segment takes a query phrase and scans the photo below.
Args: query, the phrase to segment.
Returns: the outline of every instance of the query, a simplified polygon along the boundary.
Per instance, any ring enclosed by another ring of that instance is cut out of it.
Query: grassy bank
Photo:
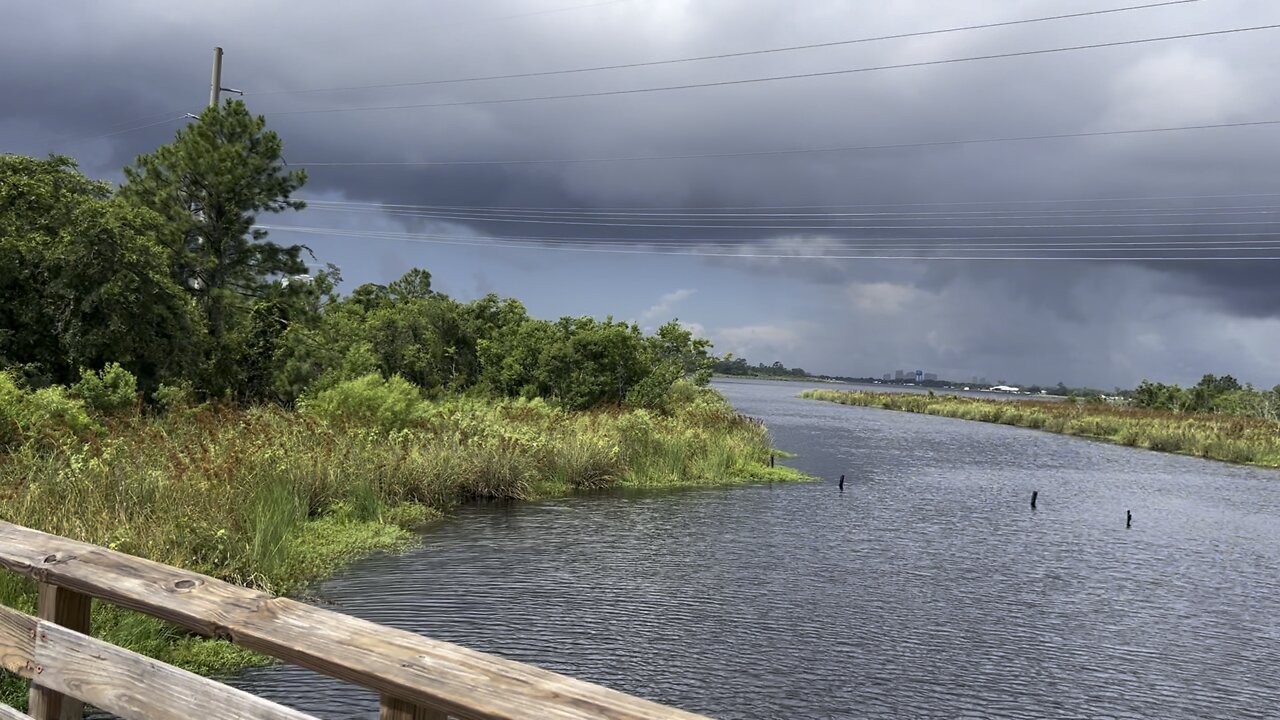
[[[765,427],[737,415],[716,393],[689,387],[666,412],[614,409],[571,413],[539,401],[470,399],[388,401],[358,388],[347,396],[323,395],[298,412],[268,405],[244,409],[208,406],[111,418],[80,418],[44,412],[44,422],[28,421],[0,455],[0,519],[97,544],[281,594],[296,594],[360,555],[410,544],[416,529],[462,501],[479,498],[532,499],[612,487],[669,487],[802,478],[794,470],[768,467],[770,444]],[[226,643],[196,638],[150,618],[95,603],[94,634],[120,645],[208,675],[229,672],[261,660]],[[35,598],[30,584],[0,571],[0,603],[31,612]],[[24,687],[11,676],[0,682],[0,703],[24,704]]]
[[[1122,445],[1183,454],[1231,462],[1280,468],[1280,423],[1264,419],[1216,414],[1195,414],[1135,408],[1104,403],[1049,402],[1023,400],[1009,401],[899,393],[881,393],[811,390],[800,394],[806,398],[859,406],[896,410],[1025,427],[1107,441]]]

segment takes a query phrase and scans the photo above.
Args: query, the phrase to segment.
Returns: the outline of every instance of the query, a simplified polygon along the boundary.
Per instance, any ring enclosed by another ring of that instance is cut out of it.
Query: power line
[[[1150,202],[1165,201],[1247,199],[1280,197],[1280,192],[1257,193],[1144,196],[1124,196],[1092,198],[1016,199],[895,203],[830,204],[820,205],[728,206],[716,206],[688,207],[684,206],[650,207],[649,210],[780,210],[842,208],[931,207],[943,207],[989,205],[1062,204],[1079,203],[1088,204],[1135,201]],[[576,210],[589,209],[580,207],[543,208],[512,206],[406,206],[411,207],[432,207],[446,209],[476,210],[485,209],[526,210],[542,209],[561,210]],[[630,210],[638,208],[592,208],[600,210]],[[328,202],[321,200],[309,200],[302,198],[308,202]]]
[[[941,235],[896,237],[884,236],[843,238],[823,235],[822,240],[834,244],[866,242],[880,242],[898,245],[908,242],[935,243],[939,241],[959,241],[964,244],[985,240],[1032,241],[1041,244],[1047,241],[1119,240],[1185,238],[1189,240],[1167,240],[1172,243],[1207,243],[1223,238],[1239,238],[1221,242],[1247,243],[1259,238],[1280,237],[1280,232],[1180,233],[1161,232],[1157,235],[1142,233],[1027,235],[1005,235],[988,238],[962,235],[946,236]],[[584,236],[503,235],[487,238],[498,241],[524,241],[541,244],[580,243],[584,242],[609,245],[616,244],[698,246],[721,244],[735,246],[757,242],[776,241],[762,238],[740,238],[736,239],[695,237],[677,238],[668,237]],[[342,230],[334,228],[312,228],[319,230]],[[351,232],[380,232],[354,229]],[[282,227],[308,227],[290,225]]]
[[[582,158],[438,161],[353,161],[296,163],[308,167],[411,167],[444,166],[562,164],[731,158],[868,151],[1014,142],[1135,135],[1202,130],[1280,125],[1280,119],[1131,129],[965,139],[813,148],[772,149],[766,150],[643,156],[625,156]]]
[[[1280,28],[1280,23],[1202,32],[1013,52],[835,70],[674,85],[549,95],[394,105],[341,107],[278,111],[263,114],[273,116],[372,111],[419,109],[518,103],[651,93],[700,88],[731,86],[819,77],[826,77],[898,69],[912,68],[1050,54],[1216,36]]]
[[[844,250],[930,250],[956,248],[967,251],[978,250],[1040,250],[1058,252],[1073,250],[1098,249],[1105,251],[1134,247],[1150,250],[1267,249],[1280,243],[1280,233],[1238,234],[1246,237],[1224,241],[1219,235],[1184,235],[1195,239],[1179,240],[1155,239],[1150,235],[1056,236],[1051,237],[1087,239],[1091,241],[1044,242],[1036,236],[1023,236],[1019,242],[991,242],[986,238],[822,238],[824,245]],[[601,247],[634,246],[700,248],[739,248],[799,244],[794,240],[765,239],[713,240],[637,239],[624,237],[596,238],[506,236],[460,236],[420,233],[413,236],[434,237],[464,237],[498,243],[521,243],[539,245]],[[403,232],[286,225],[275,228],[317,233],[346,234],[374,237],[383,235],[398,236]],[[1144,240],[1097,240],[1110,237],[1125,238],[1148,238]],[[934,242],[934,240],[958,240],[963,242]],[[1248,245],[1264,246],[1252,248]]]
[[[1207,227],[1279,225],[1280,220],[1194,222],[1089,223],[970,225],[803,225],[762,225],[666,223],[612,222],[589,220],[543,218],[528,219],[504,217],[488,217],[471,213],[421,213],[409,211],[383,211],[316,207],[318,211],[368,212],[398,216],[485,223],[504,223],[641,228],[766,230],[821,230],[844,229],[878,230],[961,229],[1029,229],[1060,228],[1175,227]]]
[[[996,22],[826,42],[650,61],[610,64],[557,70],[474,76],[444,79],[305,89],[291,89],[252,93],[256,97],[410,87],[553,76],[658,66],[835,47],[874,42],[954,33],[1080,18],[1192,3],[1200,0],[1171,0],[1159,2],[1115,8],[1007,21]]]
[[[751,259],[808,260],[896,260],[933,261],[1108,261],[1135,262],[1182,261],[1280,261],[1280,255],[1270,256],[1249,255],[1241,256],[1056,256],[1035,255],[1027,256],[1003,255],[981,256],[899,255],[842,255],[820,254],[734,253],[710,253],[706,252],[596,247],[562,247],[550,245],[527,245],[478,243],[465,236],[438,236],[401,233],[366,233],[336,229],[254,225],[260,229],[315,234],[402,240],[435,244],[475,246],[493,248],[646,255],[671,255],[695,257],[731,257]]]
[[[54,141],[51,145],[55,147],[67,145],[72,145],[93,140],[115,136],[161,125],[172,123],[186,118],[186,114],[175,117],[171,117],[161,120],[129,127],[122,129],[91,136],[77,138],[77,139]]]
[[[1100,215],[1123,216],[1161,216],[1268,215],[1280,213],[1280,206],[1223,206],[1192,208],[1161,208],[1157,207],[1069,209],[1059,210],[1002,210],[883,212],[720,212],[654,211],[650,210],[618,211],[587,209],[566,210],[534,208],[520,209],[341,201],[307,200],[310,209],[361,212],[420,212],[425,214],[457,212],[505,217],[538,217],[555,216],[579,218],[624,218],[755,219],[795,218],[814,219],[841,218],[884,218],[908,221],[925,219],[955,220],[991,218],[1043,219],[1081,217]]]

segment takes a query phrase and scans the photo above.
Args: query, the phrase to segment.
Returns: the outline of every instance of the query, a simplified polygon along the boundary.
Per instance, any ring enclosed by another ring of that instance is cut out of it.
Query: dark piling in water
[[[839,479],[838,485],[840,492],[843,492],[845,479],[845,475],[842,474]]]
[[[1130,510],[1126,510],[1126,529],[1130,529],[1132,520],[1132,514]]]
[[[1036,510],[1036,506],[1038,494],[1038,491],[1034,491],[1031,497],[1030,506],[1032,510]]]

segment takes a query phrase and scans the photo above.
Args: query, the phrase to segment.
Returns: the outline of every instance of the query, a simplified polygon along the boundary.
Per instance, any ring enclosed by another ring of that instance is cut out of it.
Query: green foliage
[[[25,443],[38,447],[63,444],[97,429],[97,425],[89,415],[83,402],[70,396],[65,387],[53,386],[32,392],[25,390],[11,373],[0,373],[0,449],[16,447]]]
[[[96,372],[85,368],[81,368],[81,378],[71,389],[71,393],[99,413],[107,415],[121,414],[137,410],[138,394],[137,380],[132,374],[117,363],[112,362],[107,364],[101,371]]]
[[[761,362],[752,367],[744,357],[734,357],[731,352],[722,358],[715,359],[711,367],[712,371],[724,375],[746,377],[801,378],[812,377],[803,368],[787,368],[780,361],[776,361],[769,365]]]
[[[1212,412],[1269,419],[1280,419],[1280,387],[1269,391],[1259,391],[1247,386],[1241,386],[1237,380],[1229,375],[1219,377],[1211,374],[1205,374],[1197,385],[1185,389],[1175,384],[1154,383],[1145,379],[1132,394],[1132,402],[1139,407],[1179,412],[1206,413]]]
[[[190,408],[194,403],[194,390],[190,381],[183,380],[171,385],[162,383],[153,393],[153,400],[160,409],[166,412],[174,412]]]
[[[691,333],[674,321],[663,326],[655,336],[646,337],[635,324],[618,323],[609,318],[603,322],[585,318],[563,318],[555,323],[530,319],[505,325],[477,342],[481,368],[481,385],[502,395],[550,398],[573,410],[607,405],[657,408],[676,381],[690,375],[696,383],[705,384],[710,378],[707,340],[693,338]]]
[[[172,254],[163,241],[158,216],[112,196],[109,186],[82,177],[71,160],[57,156],[44,160],[8,155],[0,157],[0,286],[5,288],[0,304],[0,365],[21,366],[39,383],[74,381],[80,367],[101,367],[112,360],[125,367],[149,387],[166,378],[182,375],[194,366],[203,329],[192,301],[171,279]]]
[[[709,342],[695,337],[675,321],[662,326],[653,337],[644,335],[637,325],[583,317],[551,322],[530,318],[520,302],[491,295],[464,305],[430,290],[430,274],[416,269],[389,286],[363,285],[348,298],[330,305],[312,324],[294,323],[281,336],[276,355],[276,393],[286,400],[298,397],[308,388],[321,389],[375,372],[385,377],[400,376],[431,394],[474,387],[498,396],[551,399],[569,409],[587,409],[605,405],[659,408],[675,383],[685,378],[704,385],[710,378]]]
[[[473,385],[477,372],[475,337],[471,334],[465,307],[442,295],[419,296],[418,291],[397,290],[398,301],[382,286],[364,285],[346,300],[332,304],[310,324],[294,323],[282,335],[275,357],[276,365],[275,386],[279,395],[286,400],[295,398],[314,384],[325,387],[374,372],[387,376],[398,375],[430,392]]]
[[[300,245],[285,247],[266,240],[267,232],[255,226],[257,213],[303,209],[304,205],[290,196],[305,183],[306,175],[302,170],[287,170],[282,160],[282,142],[274,132],[266,130],[264,118],[251,115],[242,101],[230,100],[222,106],[205,109],[198,121],[178,131],[173,142],[137,159],[134,166],[125,168],[126,183],[120,189],[121,196],[156,215],[172,257],[167,269],[172,282],[186,290],[197,303],[208,331],[209,348],[201,373],[201,386],[214,394],[246,392],[245,360],[254,356],[256,331],[250,317],[259,301],[282,295],[279,279],[303,275],[307,270]]]
[[[427,408],[417,387],[398,375],[386,379],[377,374],[370,374],[359,378],[343,382],[303,400],[302,411],[336,425],[375,428],[384,432],[392,432],[421,425],[426,418]]]
[[[387,286],[387,293],[394,302],[425,299],[435,295],[431,288],[431,274],[423,268],[413,268],[399,279]]]

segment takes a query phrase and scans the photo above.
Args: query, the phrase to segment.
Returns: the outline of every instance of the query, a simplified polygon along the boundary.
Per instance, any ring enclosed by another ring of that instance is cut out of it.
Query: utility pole
[[[223,51],[222,47],[215,47],[213,51],[213,59],[209,106],[217,108],[219,102],[219,95],[221,88],[221,71]]]

